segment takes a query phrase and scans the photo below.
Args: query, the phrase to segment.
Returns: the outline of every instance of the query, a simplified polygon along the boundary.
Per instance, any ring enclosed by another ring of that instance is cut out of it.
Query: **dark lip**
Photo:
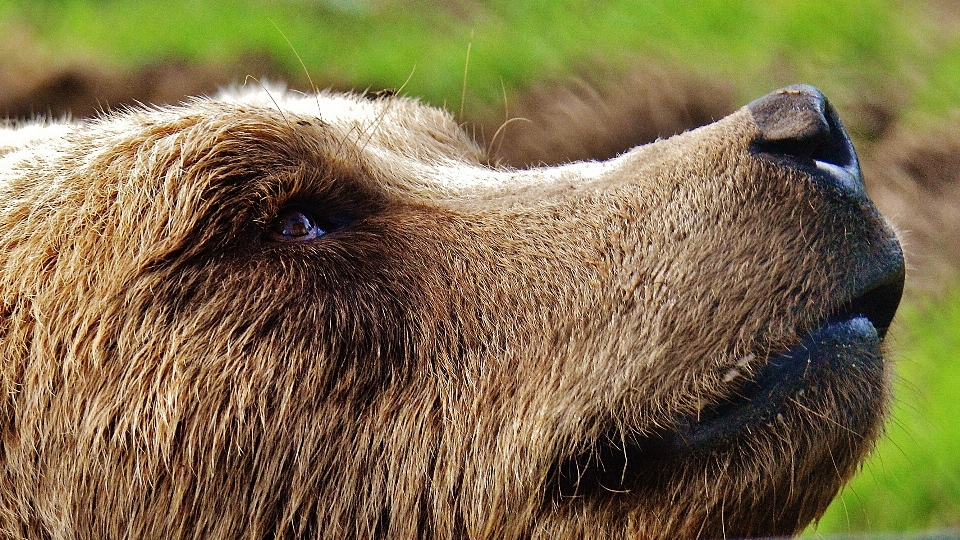
[[[817,380],[824,371],[842,372],[848,368],[837,361],[853,346],[870,353],[864,357],[858,369],[880,368],[880,366],[863,366],[862,362],[870,362],[872,358],[879,358],[879,351],[883,339],[879,330],[866,315],[856,314],[841,318],[831,318],[829,322],[809,333],[795,346],[768,359],[767,363],[731,397],[702,411],[697,418],[680,419],[672,430],[655,435],[644,444],[647,456],[704,453],[733,442],[750,427],[771,423],[790,398],[802,394],[806,386]]]
[[[840,304],[818,325],[788,350],[770,356],[763,367],[724,400],[700,411],[696,416],[677,419],[672,426],[655,430],[627,441],[612,434],[587,453],[567,460],[558,468],[559,492],[563,496],[582,495],[597,491],[613,492],[627,491],[641,487],[645,470],[659,463],[691,456],[706,455],[719,449],[732,447],[751,427],[772,424],[790,400],[803,393],[806,387],[832,372],[834,377],[854,376],[849,370],[882,372],[881,346],[900,301],[904,283],[903,261],[898,244],[894,243],[897,253],[872,273],[884,276],[863,292]],[[856,366],[847,361],[852,347],[858,351]]]
[[[876,266],[873,274],[882,276],[873,280],[874,284],[835,310],[828,320],[842,318],[848,315],[860,315],[866,317],[875,328],[881,340],[885,338],[893,319],[902,297],[905,281],[905,271],[903,258],[899,244],[895,238],[889,241],[883,251],[883,258],[888,264]]]

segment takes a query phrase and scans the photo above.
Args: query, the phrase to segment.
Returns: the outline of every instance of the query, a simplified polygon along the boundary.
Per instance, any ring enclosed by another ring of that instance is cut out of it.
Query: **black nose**
[[[831,179],[839,189],[849,196],[862,199],[866,196],[858,161],[851,141],[832,106],[818,89],[807,85],[795,85],[778,90],[754,101],[747,106],[760,132],[752,147],[756,155],[771,161],[788,164]]]

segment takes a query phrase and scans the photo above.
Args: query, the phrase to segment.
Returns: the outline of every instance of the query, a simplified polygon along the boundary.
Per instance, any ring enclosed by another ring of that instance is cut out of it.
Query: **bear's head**
[[[872,446],[887,408],[889,371],[881,345],[900,298],[905,268],[897,239],[865,195],[854,150],[830,104],[812,87],[790,87],[768,96],[711,125],[630,151],[612,160],[516,171],[491,166],[448,115],[405,98],[258,91],[228,94],[175,107],[130,110],[75,124],[33,124],[0,131],[0,375],[0,532],[14,538],[697,538],[791,534],[818,516]]]

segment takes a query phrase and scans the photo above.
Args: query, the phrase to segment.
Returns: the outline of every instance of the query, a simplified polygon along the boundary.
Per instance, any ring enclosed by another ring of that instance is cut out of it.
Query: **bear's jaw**
[[[552,472],[556,499],[560,506],[619,505],[616,501],[638,507],[663,504],[666,512],[674,495],[671,487],[685,482],[703,485],[702,502],[707,521],[691,525],[698,528],[713,519],[735,536],[780,535],[793,534],[824,509],[881,430],[876,419],[883,416],[888,400],[882,344],[904,290],[904,263],[898,242],[892,234],[885,243],[875,244],[863,256],[857,281],[867,284],[847,295],[838,288],[836,304],[798,330],[779,350],[761,346],[740,360],[721,377],[729,386],[725,398],[708,405],[693,415],[681,416],[661,426],[627,434],[621,428],[609,429],[582,453],[565,460]],[[748,486],[757,494],[752,503],[736,510],[742,514],[735,518],[724,500],[712,497],[709,486],[722,481]],[[818,498],[800,500],[803,491],[783,490],[788,485],[819,485]],[[819,464],[831,459],[836,473],[824,475]],[[788,510],[780,514],[764,508],[767,504]],[[742,528],[730,530],[736,521]]]
[[[750,378],[742,379],[741,365],[755,362],[755,355],[751,353],[729,371],[737,377],[724,377],[725,383],[735,378],[742,381],[723,400],[705,407],[694,416],[678,418],[672,426],[655,429],[641,436],[627,437],[610,433],[587,453],[565,463],[559,473],[560,494],[578,495],[597,487],[609,492],[630,492],[643,484],[651,466],[660,467],[665,463],[698,456],[727,452],[755,429],[774,428],[776,423],[785,421],[785,411],[794,403],[802,401],[809,387],[830,380],[863,377],[862,373],[879,374],[881,380],[883,369],[882,344],[902,294],[904,273],[902,266],[891,266],[891,273],[881,282],[844,304],[787,350],[769,356],[763,365]]]

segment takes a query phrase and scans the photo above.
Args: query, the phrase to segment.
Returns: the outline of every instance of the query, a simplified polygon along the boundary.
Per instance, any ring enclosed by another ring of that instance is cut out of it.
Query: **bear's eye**
[[[285,208],[280,211],[270,225],[270,233],[273,239],[281,241],[306,241],[315,239],[327,233],[325,229],[318,225],[317,221],[310,213],[298,208]]]

